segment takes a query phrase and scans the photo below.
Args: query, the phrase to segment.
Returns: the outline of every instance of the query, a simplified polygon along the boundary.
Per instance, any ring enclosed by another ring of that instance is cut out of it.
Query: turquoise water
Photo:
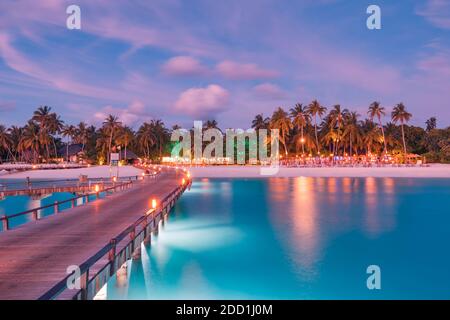
[[[26,195],[12,196],[5,197],[4,199],[0,199],[0,216],[4,215],[9,216],[22,212],[48,205],[54,204],[55,201],[62,201],[74,198],[78,195],[66,191],[38,196],[30,196]],[[9,222],[9,227],[14,228],[33,220],[31,213],[16,217],[11,218]],[[39,212],[41,218],[54,214],[54,207],[49,208],[43,209]],[[59,211],[62,211],[71,208],[71,202],[67,202],[59,205]],[[76,200],[75,204],[78,206],[84,204],[84,199],[81,198]],[[95,195],[89,195],[91,201],[95,200]],[[0,223],[0,230],[1,232],[3,227]],[[101,192],[100,197],[105,196]]]
[[[273,178],[268,180],[258,179],[205,179],[194,182],[191,190],[183,195],[171,214],[169,220],[151,246],[143,251],[141,261],[128,261],[128,274],[112,278],[107,287],[107,298],[112,299],[380,299],[450,299],[450,179],[334,178]],[[381,290],[368,290],[366,269],[369,265],[378,265],[381,269]]]

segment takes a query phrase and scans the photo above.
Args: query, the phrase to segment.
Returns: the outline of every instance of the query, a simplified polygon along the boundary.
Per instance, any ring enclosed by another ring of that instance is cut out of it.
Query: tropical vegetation
[[[368,105],[366,116],[337,104],[328,108],[315,100],[308,104],[297,103],[289,109],[280,107],[276,108],[271,116],[256,115],[250,124],[253,129],[279,129],[280,153],[286,157],[304,155],[313,156],[324,155],[349,156],[375,155],[381,157],[388,155],[406,158],[411,154],[425,156],[428,162],[450,162],[450,127],[438,128],[436,116],[427,120],[424,128],[408,124],[413,116],[403,103],[396,104],[389,113],[386,107],[376,101]],[[80,143],[84,161],[91,163],[107,163],[111,152],[131,150],[140,157],[156,162],[161,161],[162,157],[170,154],[173,144],[170,140],[171,131],[181,127],[176,125],[169,129],[161,119],[155,119],[141,124],[136,130],[126,125],[115,115],[108,115],[99,128],[84,122],[74,125],[65,123],[49,106],[40,106],[33,114],[31,118],[23,127],[16,126],[6,127],[0,123],[0,161],[16,162],[45,163],[69,159],[69,145]],[[202,129],[219,128],[217,120],[206,120]]]

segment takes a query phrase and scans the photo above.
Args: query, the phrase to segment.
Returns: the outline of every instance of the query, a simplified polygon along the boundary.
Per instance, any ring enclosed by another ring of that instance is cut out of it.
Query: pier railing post
[[[39,218],[38,210],[34,210],[32,213],[33,220],[37,221]]]
[[[58,203],[56,200],[54,203],[54,214],[58,213]]]
[[[81,290],[81,300],[88,300],[88,296],[89,290],[88,291],[89,283],[89,269],[87,269],[85,273],[82,275],[81,276],[80,282]]]
[[[2,224],[3,231],[5,231],[9,230],[9,220],[7,216],[6,215],[3,217]]]
[[[117,242],[116,239],[111,239],[110,243],[112,247],[108,253],[108,259],[110,262],[111,267],[110,268],[110,276],[112,276],[115,272],[115,262],[116,250],[116,246]]]

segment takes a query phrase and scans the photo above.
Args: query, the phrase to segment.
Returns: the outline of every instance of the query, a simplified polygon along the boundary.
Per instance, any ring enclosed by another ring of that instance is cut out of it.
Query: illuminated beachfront
[[[39,1],[0,1],[0,104],[0,299],[95,299],[181,299],[450,299],[449,217],[450,181],[450,125],[449,121],[450,45],[448,34],[450,5],[443,1],[382,1],[370,5],[357,1],[296,1],[256,0],[202,1],[164,0],[113,2],[80,0],[71,4],[65,0]],[[184,302],[180,313],[186,315],[192,310]]]

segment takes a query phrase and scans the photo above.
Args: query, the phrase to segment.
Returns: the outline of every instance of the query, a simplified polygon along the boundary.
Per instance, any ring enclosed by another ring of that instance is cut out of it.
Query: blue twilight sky
[[[117,114],[124,123],[135,127],[144,120],[161,117],[168,125],[177,124],[190,127],[195,119],[216,119],[221,127],[248,128],[253,117],[260,112],[269,116],[276,107],[290,108],[296,102],[307,103],[316,98],[327,107],[338,103],[365,116],[368,104],[377,99],[390,111],[396,103],[403,102],[413,114],[412,123],[422,125],[429,116],[437,116],[440,127],[450,125],[450,0],[296,0],[194,0],[72,1],[56,0],[0,0],[0,124],[24,124],[38,105],[50,105],[68,123],[83,121],[98,125],[108,113]],[[382,14],[382,30],[368,30],[366,26],[366,9],[371,4],[380,5]],[[74,3],[81,7],[81,30],[67,30],[66,25],[66,7]]]

